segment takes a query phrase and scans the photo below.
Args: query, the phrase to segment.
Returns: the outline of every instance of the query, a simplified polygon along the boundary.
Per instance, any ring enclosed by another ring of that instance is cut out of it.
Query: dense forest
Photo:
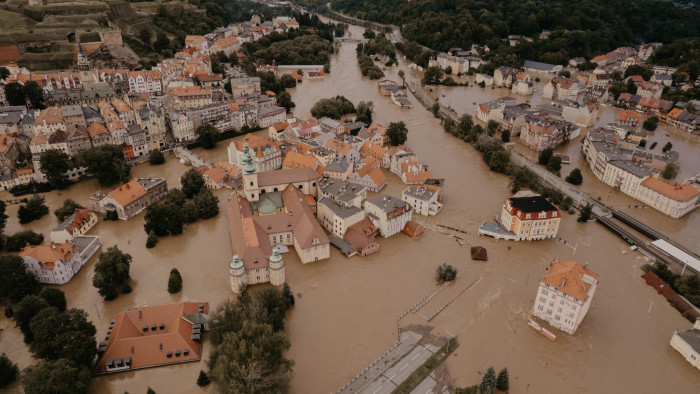
[[[591,58],[620,46],[657,41],[667,43],[677,39],[700,36],[700,13],[697,9],[677,7],[671,2],[656,0],[537,0],[523,1],[501,0],[482,1],[478,0],[387,0],[379,2],[372,0],[331,0],[332,9],[360,18],[378,22],[395,24],[401,27],[404,38],[440,51],[445,51],[451,47],[469,48],[473,44],[487,45],[493,50],[498,50],[499,63],[512,63],[515,58],[527,58],[556,63],[564,63],[576,55]],[[553,31],[547,40],[536,40],[532,43],[524,42],[515,49],[509,49],[502,39],[512,34],[538,38],[543,29]]]

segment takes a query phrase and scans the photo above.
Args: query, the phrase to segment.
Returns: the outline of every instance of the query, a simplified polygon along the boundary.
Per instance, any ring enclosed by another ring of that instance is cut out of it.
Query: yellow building
[[[515,234],[515,240],[539,240],[556,237],[561,218],[558,209],[545,197],[538,195],[524,197],[513,197],[506,200],[503,206],[500,223],[502,227]]]

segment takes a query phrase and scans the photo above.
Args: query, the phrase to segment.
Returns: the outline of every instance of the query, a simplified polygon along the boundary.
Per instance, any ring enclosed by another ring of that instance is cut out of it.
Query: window
[[[562,308],[560,306],[560,309],[559,307],[557,311],[560,313],[562,312]]]
[[[559,321],[560,320],[560,316],[559,315],[555,315],[555,320]]]
[[[540,307],[539,305],[537,309],[540,311],[544,310],[543,309],[543,306],[540,305]]]
[[[565,301],[563,298],[560,302],[561,305],[564,305]]]
[[[577,309],[577,306],[576,305],[572,305],[572,309],[575,310]]]
[[[546,298],[542,297],[540,299],[541,302],[546,302]]]
[[[550,309],[548,309],[547,312],[548,315],[551,315],[552,314],[552,310]]]
[[[542,289],[541,293],[546,296],[547,294],[548,296],[548,291],[546,289]]]

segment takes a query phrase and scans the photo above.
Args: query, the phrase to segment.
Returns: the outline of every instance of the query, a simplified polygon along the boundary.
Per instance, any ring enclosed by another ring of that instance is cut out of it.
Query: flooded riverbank
[[[700,386],[700,376],[668,343],[675,329],[687,329],[692,326],[641,280],[639,266],[645,262],[638,253],[628,252],[623,242],[596,223],[576,224],[575,217],[565,214],[559,235],[571,243],[580,242],[575,256],[569,247],[554,240],[531,243],[506,242],[475,236],[478,225],[498,212],[504,199],[509,196],[507,177],[490,172],[472,147],[443,132],[439,122],[412,97],[413,110],[401,110],[378,93],[376,82],[361,77],[355,61],[355,44],[343,44],[331,63],[331,73],[322,81],[307,81],[290,91],[296,104],[294,115],[305,118],[316,100],[341,94],[356,103],[371,100],[375,105],[375,120],[384,124],[402,119],[409,129],[408,143],[437,176],[446,178],[444,209],[429,224],[439,223],[467,230],[466,247],[461,247],[451,237],[429,230],[417,240],[400,234],[390,239],[379,239],[381,251],[366,258],[345,258],[333,248],[329,260],[302,265],[293,251],[285,255],[287,281],[298,296],[285,325],[292,345],[287,355],[295,362],[292,392],[298,394],[333,393],[396,341],[396,317],[435,286],[434,273],[442,261],[455,265],[463,275],[443,292],[446,299],[480,276],[481,280],[429,323],[437,335],[459,335],[460,347],[448,361],[450,373],[460,387],[479,382],[479,368],[508,366],[512,392],[557,393],[646,392],[661,391],[692,393]],[[231,252],[226,215],[189,225],[181,236],[163,237],[154,249],[146,249],[143,213],[127,222],[100,222],[89,234],[100,235],[105,248],[116,244],[134,257],[131,270],[133,292],[108,303],[101,300],[92,285],[94,257],[70,283],[61,287],[66,293],[70,307],[84,308],[98,329],[97,339],[103,338],[112,315],[127,307],[182,301],[207,301],[213,306],[232,296],[227,279]],[[551,343],[526,325],[537,287],[537,280],[553,257],[582,261],[601,276],[592,308],[575,336],[558,333],[557,342]],[[158,393],[188,393],[205,392],[194,384],[200,370],[205,368],[211,347],[206,340],[202,362],[115,374],[92,379],[91,393],[144,393],[149,385]],[[23,368],[32,361],[17,328],[1,316],[0,348]],[[162,166],[143,165],[132,169],[133,176],[166,176],[169,187],[176,187],[185,167],[172,157]],[[87,205],[87,196],[97,189],[97,182],[89,179],[63,192],[45,194],[52,212],[67,197]],[[17,205],[9,206],[6,234],[28,228],[47,235],[58,222],[53,215],[21,227],[16,220]],[[178,267],[183,277],[183,291],[173,296],[166,292],[169,269]],[[226,140],[211,151],[195,150],[207,161],[226,160]],[[470,261],[469,248],[473,244],[488,248],[489,262]],[[390,184],[381,192],[399,196],[404,187],[395,175],[387,174]],[[692,233],[700,228],[685,218],[672,222]],[[427,324],[420,315],[408,314],[400,324]],[[223,213],[230,190],[215,191]],[[479,88],[469,88],[462,101],[479,103],[482,98],[468,96]],[[399,81],[396,67],[385,71],[387,77]],[[440,302],[426,305],[426,313],[438,308]],[[660,215],[652,215],[648,221],[657,226]],[[361,35],[362,29],[351,27],[354,36]]]

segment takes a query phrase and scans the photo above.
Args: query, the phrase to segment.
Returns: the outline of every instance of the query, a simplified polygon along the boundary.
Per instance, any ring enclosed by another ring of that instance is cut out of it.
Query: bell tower
[[[234,255],[232,261],[229,266],[229,273],[231,288],[234,293],[239,293],[242,287],[246,282],[244,265],[242,261],[239,259],[238,255]]]
[[[279,286],[285,283],[284,266],[283,257],[279,254],[278,247],[274,245],[273,249],[272,254],[269,259],[270,264],[269,268],[270,274],[270,282],[272,285]]]

